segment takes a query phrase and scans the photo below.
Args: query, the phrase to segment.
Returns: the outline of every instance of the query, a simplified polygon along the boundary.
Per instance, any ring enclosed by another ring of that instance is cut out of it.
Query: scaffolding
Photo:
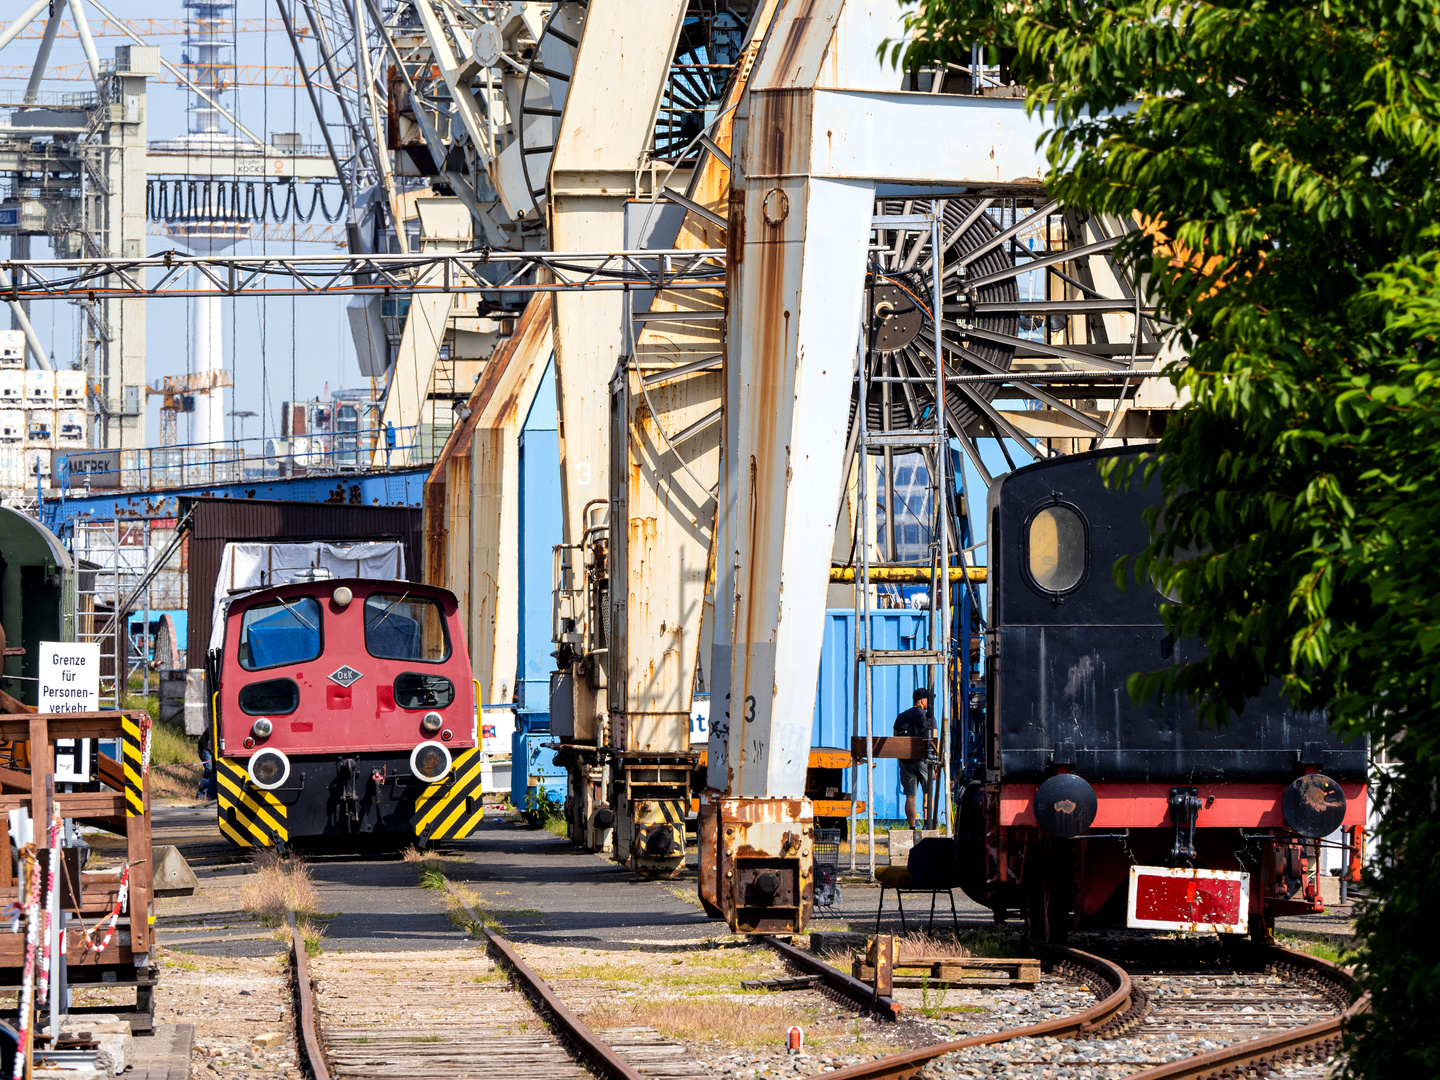
[[[877,229],[928,233],[932,257],[930,327],[933,333],[933,408],[928,412],[929,426],[915,422],[907,429],[891,428],[891,409],[884,409],[882,431],[871,431],[867,418],[867,393],[872,382],[888,397],[892,383],[918,383],[918,376],[888,376],[877,370],[874,272],[871,276],[866,317],[858,344],[857,383],[857,504],[854,516],[854,545],[860,562],[854,579],[855,629],[852,639],[855,711],[852,734],[865,740],[867,870],[872,879],[875,872],[875,797],[874,780],[875,736],[872,711],[872,674],[878,666],[908,666],[930,669],[929,687],[940,740],[940,778],[933,797],[936,803],[950,788],[950,715],[947,679],[950,653],[949,520],[950,435],[946,417],[946,382],[941,317],[944,250],[941,245],[942,202],[931,202],[929,214],[878,214],[873,221]],[[871,647],[872,568],[871,547],[875,540],[869,483],[872,455],[881,458],[886,494],[886,562],[893,565],[896,556],[894,471],[896,450],[925,456],[931,523],[929,550],[928,631],[924,649],[877,649]],[[856,813],[853,800],[850,819],[850,870],[856,871]],[[951,832],[950,814],[943,814],[946,836]],[[941,816],[933,806],[928,813],[933,818]]]
[[[187,607],[187,587],[182,544],[189,519],[140,518],[121,521],[77,521],[71,545],[78,569],[77,608],[77,641],[98,643],[101,657],[101,701],[122,709],[131,681],[138,676],[140,694],[151,694],[150,660],[154,637],[152,629],[156,612],[183,610]]]

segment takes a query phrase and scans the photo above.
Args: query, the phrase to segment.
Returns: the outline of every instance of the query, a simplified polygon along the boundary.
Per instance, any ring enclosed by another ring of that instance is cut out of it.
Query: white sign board
[[[38,711],[42,713],[66,713],[99,711],[100,643],[76,643],[42,642],[40,648]]]
[[[71,713],[99,711],[100,647],[98,643],[74,643],[42,642],[40,648],[38,709],[42,713]],[[91,740],[57,740],[54,776],[57,782],[87,782],[91,777]]]

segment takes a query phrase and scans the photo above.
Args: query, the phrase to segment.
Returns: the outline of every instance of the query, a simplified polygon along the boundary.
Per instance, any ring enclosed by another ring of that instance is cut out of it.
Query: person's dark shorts
[[[903,793],[907,798],[916,795],[917,788],[923,788],[928,794],[929,788],[928,770],[923,762],[903,761],[898,762],[900,779]]]

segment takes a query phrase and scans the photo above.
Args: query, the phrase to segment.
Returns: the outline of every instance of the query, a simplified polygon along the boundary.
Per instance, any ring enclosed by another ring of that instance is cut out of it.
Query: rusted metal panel
[[[550,240],[559,251],[619,250],[625,246],[625,201],[633,193],[636,167],[646,152],[687,7],[685,0],[656,0],[646,5],[646,18],[637,20],[633,5],[623,0],[592,0],[586,11],[584,32],[575,62],[550,172]],[[579,546],[592,522],[590,508],[609,503],[610,381],[629,336],[624,327],[627,298],[622,292],[557,294],[553,310],[561,483],[563,544]],[[571,680],[576,731],[597,729],[606,710],[607,658],[584,657]]]
[[[810,803],[803,799],[716,798],[709,792],[702,800],[702,822],[707,804],[713,806],[715,847],[714,895],[730,926],[741,933],[769,933],[802,932],[813,906],[813,820]]]
[[[231,541],[259,540],[276,542],[398,540],[404,542],[407,573],[419,579],[423,560],[423,513],[419,509],[253,500],[210,499],[181,496],[181,515],[192,505],[195,511],[189,543],[189,568],[187,654],[197,667],[209,644],[216,585],[225,544]]]
[[[733,794],[763,797],[799,796],[802,792],[821,636],[813,631],[822,621],[834,531],[834,493],[840,490],[853,357],[858,336],[873,188],[864,182],[793,180],[746,182],[743,213],[744,251],[732,274],[726,361],[726,465],[722,478],[720,596],[731,606],[730,618],[717,613],[712,744],[729,736],[725,762],[712,755],[710,783]],[[724,666],[730,669],[729,686],[720,686]],[[769,162],[781,172],[793,171],[772,157]],[[773,141],[778,125],[759,134]]]
[[[781,5],[768,32],[753,81],[754,86],[808,88],[814,85],[819,77],[837,24],[846,5],[846,0],[792,0]]]

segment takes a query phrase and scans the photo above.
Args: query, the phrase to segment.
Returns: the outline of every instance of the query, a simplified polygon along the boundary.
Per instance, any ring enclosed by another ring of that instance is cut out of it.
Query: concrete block
[[[152,848],[153,882],[154,892],[157,897],[180,896],[192,895],[198,884],[198,879],[174,845],[159,845]]]
[[[119,1076],[131,1065],[134,1055],[134,1040],[130,1024],[113,1017],[89,1017],[81,1021],[71,1021],[62,1026],[62,1032],[84,1038],[93,1039],[97,1046],[96,1068],[100,1076]],[[78,1074],[66,1072],[65,1080],[79,1080]]]
[[[99,1080],[103,1074],[99,1068],[86,1066],[76,1068],[38,1067],[33,1069],[32,1074],[33,1080]]]
[[[268,1032],[254,1035],[251,1041],[254,1046],[261,1048],[273,1048],[284,1044],[288,1036],[282,1032]]]

